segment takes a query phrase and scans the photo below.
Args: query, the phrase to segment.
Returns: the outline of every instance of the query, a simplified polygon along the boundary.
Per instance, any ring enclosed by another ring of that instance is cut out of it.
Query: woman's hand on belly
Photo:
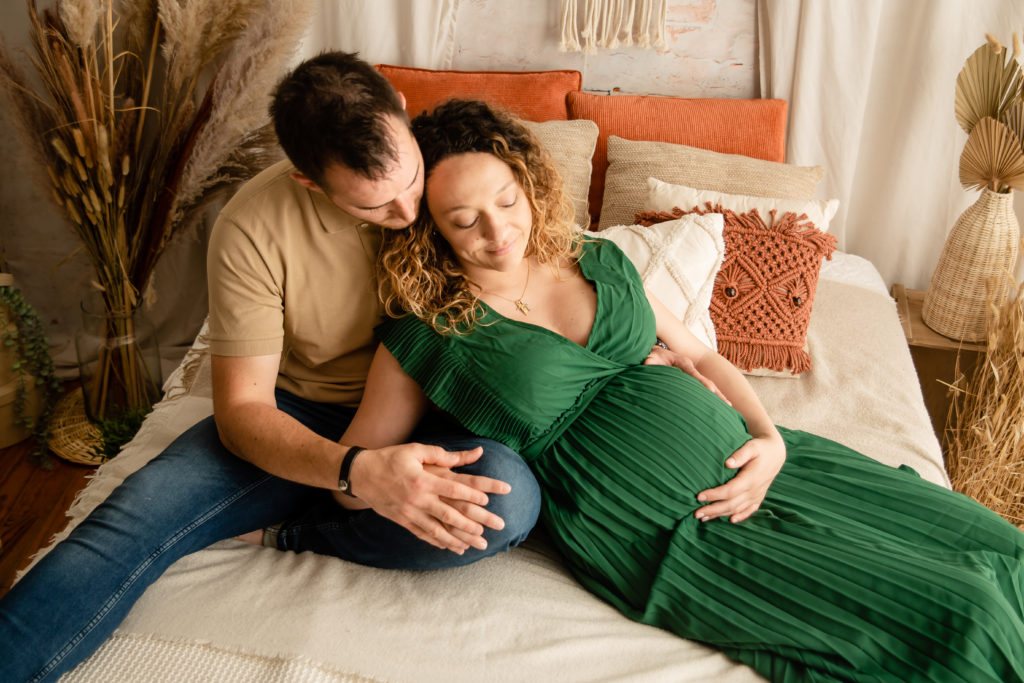
[[[678,368],[698,381],[709,390],[724,401],[728,406],[733,405],[718,388],[716,384],[698,371],[693,360],[683,355],[670,350],[666,346],[655,345],[645,360],[644,365],[663,365]]]
[[[754,437],[733,453],[725,462],[728,468],[740,468],[739,473],[724,485],[702,491],[698,496],[698,501],[709,504],[696,510],[695,515],[699,520],[704,521],[728,516],[730,522],[736,523],[745,520],[759,508],[772,482],[781,469],[786,459],[786,448],[781,436],[776,430],[771,435]]]

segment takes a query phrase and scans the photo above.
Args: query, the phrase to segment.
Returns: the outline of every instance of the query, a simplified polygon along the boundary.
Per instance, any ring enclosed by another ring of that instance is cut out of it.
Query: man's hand
[[[355,457],[350,472],[353,493],[376,512],[402,526],[422,540],[436,547],[461,554],[470,546],[485,550],[484,527],[499,529],[504,527],[504,521],[484,508],[488,502],[488,494],[505,494],[511,490],[507,483],[490,478],[452,472],[454,468],[474,462],[482,455],[482,448],[450,452],[436,446],[413,443],[364,451]]]
[[[732,454],[725,462],[728,468],[741,468],[735,477],[724,485],[703,491],[698,494],[698,501],[712,503],[696,510],[695,515],[701,522],[729,515],[729,521],[735,523],[745,520],[759,508],[772,482],[784,464],[786,456],[785,445],[777,431],[774,435],[753,438]]]
[[[732,404],[724,395],[713,382],[698,371],[693,361],[689,358],[655,344],[644,362],[645,365],[663,365],[677,367],[697,380],[704,386],[724,401],[731,406]]]

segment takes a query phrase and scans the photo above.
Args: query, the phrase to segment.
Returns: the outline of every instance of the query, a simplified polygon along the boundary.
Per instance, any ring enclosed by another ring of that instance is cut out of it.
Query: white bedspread
[[[117,632],[97,653],[63,680],[139,683],[207,680],[228,681],[717,681],[721,683],[762,680],[750,670],[703,646],[628,620],[581,588],[542,539],[531,538],[523,547],[465,568],[427,573],[376,570],[309,553],[300,555],[226,541],[176,562],[141,598]],[[826,435],[891,465],[909,464],[934,483],[949,485],[894,305],[875,270],[862,260],[841,257],[824,271],[814,306],[809,338],[814,370],[796,379],[751,378],[777,423]],[[155,455],[179,433],[211,412],[208,361],[202,336],[167,385],[167,395],[121,455],[101,468],[69,512],[74,525],[129,473]]]

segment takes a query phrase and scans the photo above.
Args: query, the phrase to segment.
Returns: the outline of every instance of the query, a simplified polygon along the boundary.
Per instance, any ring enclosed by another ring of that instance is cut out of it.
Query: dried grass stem
[[[952,395],[947,434],[947,463],[954,489],[972,497],[994,510],[1012,523],[1024,530],[1024,283],[1017,285],[1008,274],[1003,281],[990,283],[987,322],[987,346],[984,356],[969,378],[961,374],[958,359],[957,380],[950,388]]]

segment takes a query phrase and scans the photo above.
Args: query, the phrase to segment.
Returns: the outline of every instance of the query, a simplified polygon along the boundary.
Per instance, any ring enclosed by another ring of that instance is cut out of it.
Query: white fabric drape
[[[827,170],[818,196],[841,199],[841,207],[829,230],[839,237],[840,248],[872,260],[890,285],[898,281],[918,290],[926,288],[947,234],[959,214],[977,199],[977,192],[960,189],[957,165],[966,137],[954,119],[954,82],[965,60],[992,32],[1005,44],[1010,44],[1012,30],[1024,30],[1024,1],[1009,0],[757,0],[762,96],[789,100],[787,162],[802,165],[821,165]],[[1024,202],[1017,193],[1018,216],[1024,216]]]
[[[321,0],[319,13],[300,51],[300,57],[304,59],[326,50],[357,51],[363,59],[372,64],[383,63],[424,68],[442,69],[450,68],[454,54],[456,14],[459,0]]]

